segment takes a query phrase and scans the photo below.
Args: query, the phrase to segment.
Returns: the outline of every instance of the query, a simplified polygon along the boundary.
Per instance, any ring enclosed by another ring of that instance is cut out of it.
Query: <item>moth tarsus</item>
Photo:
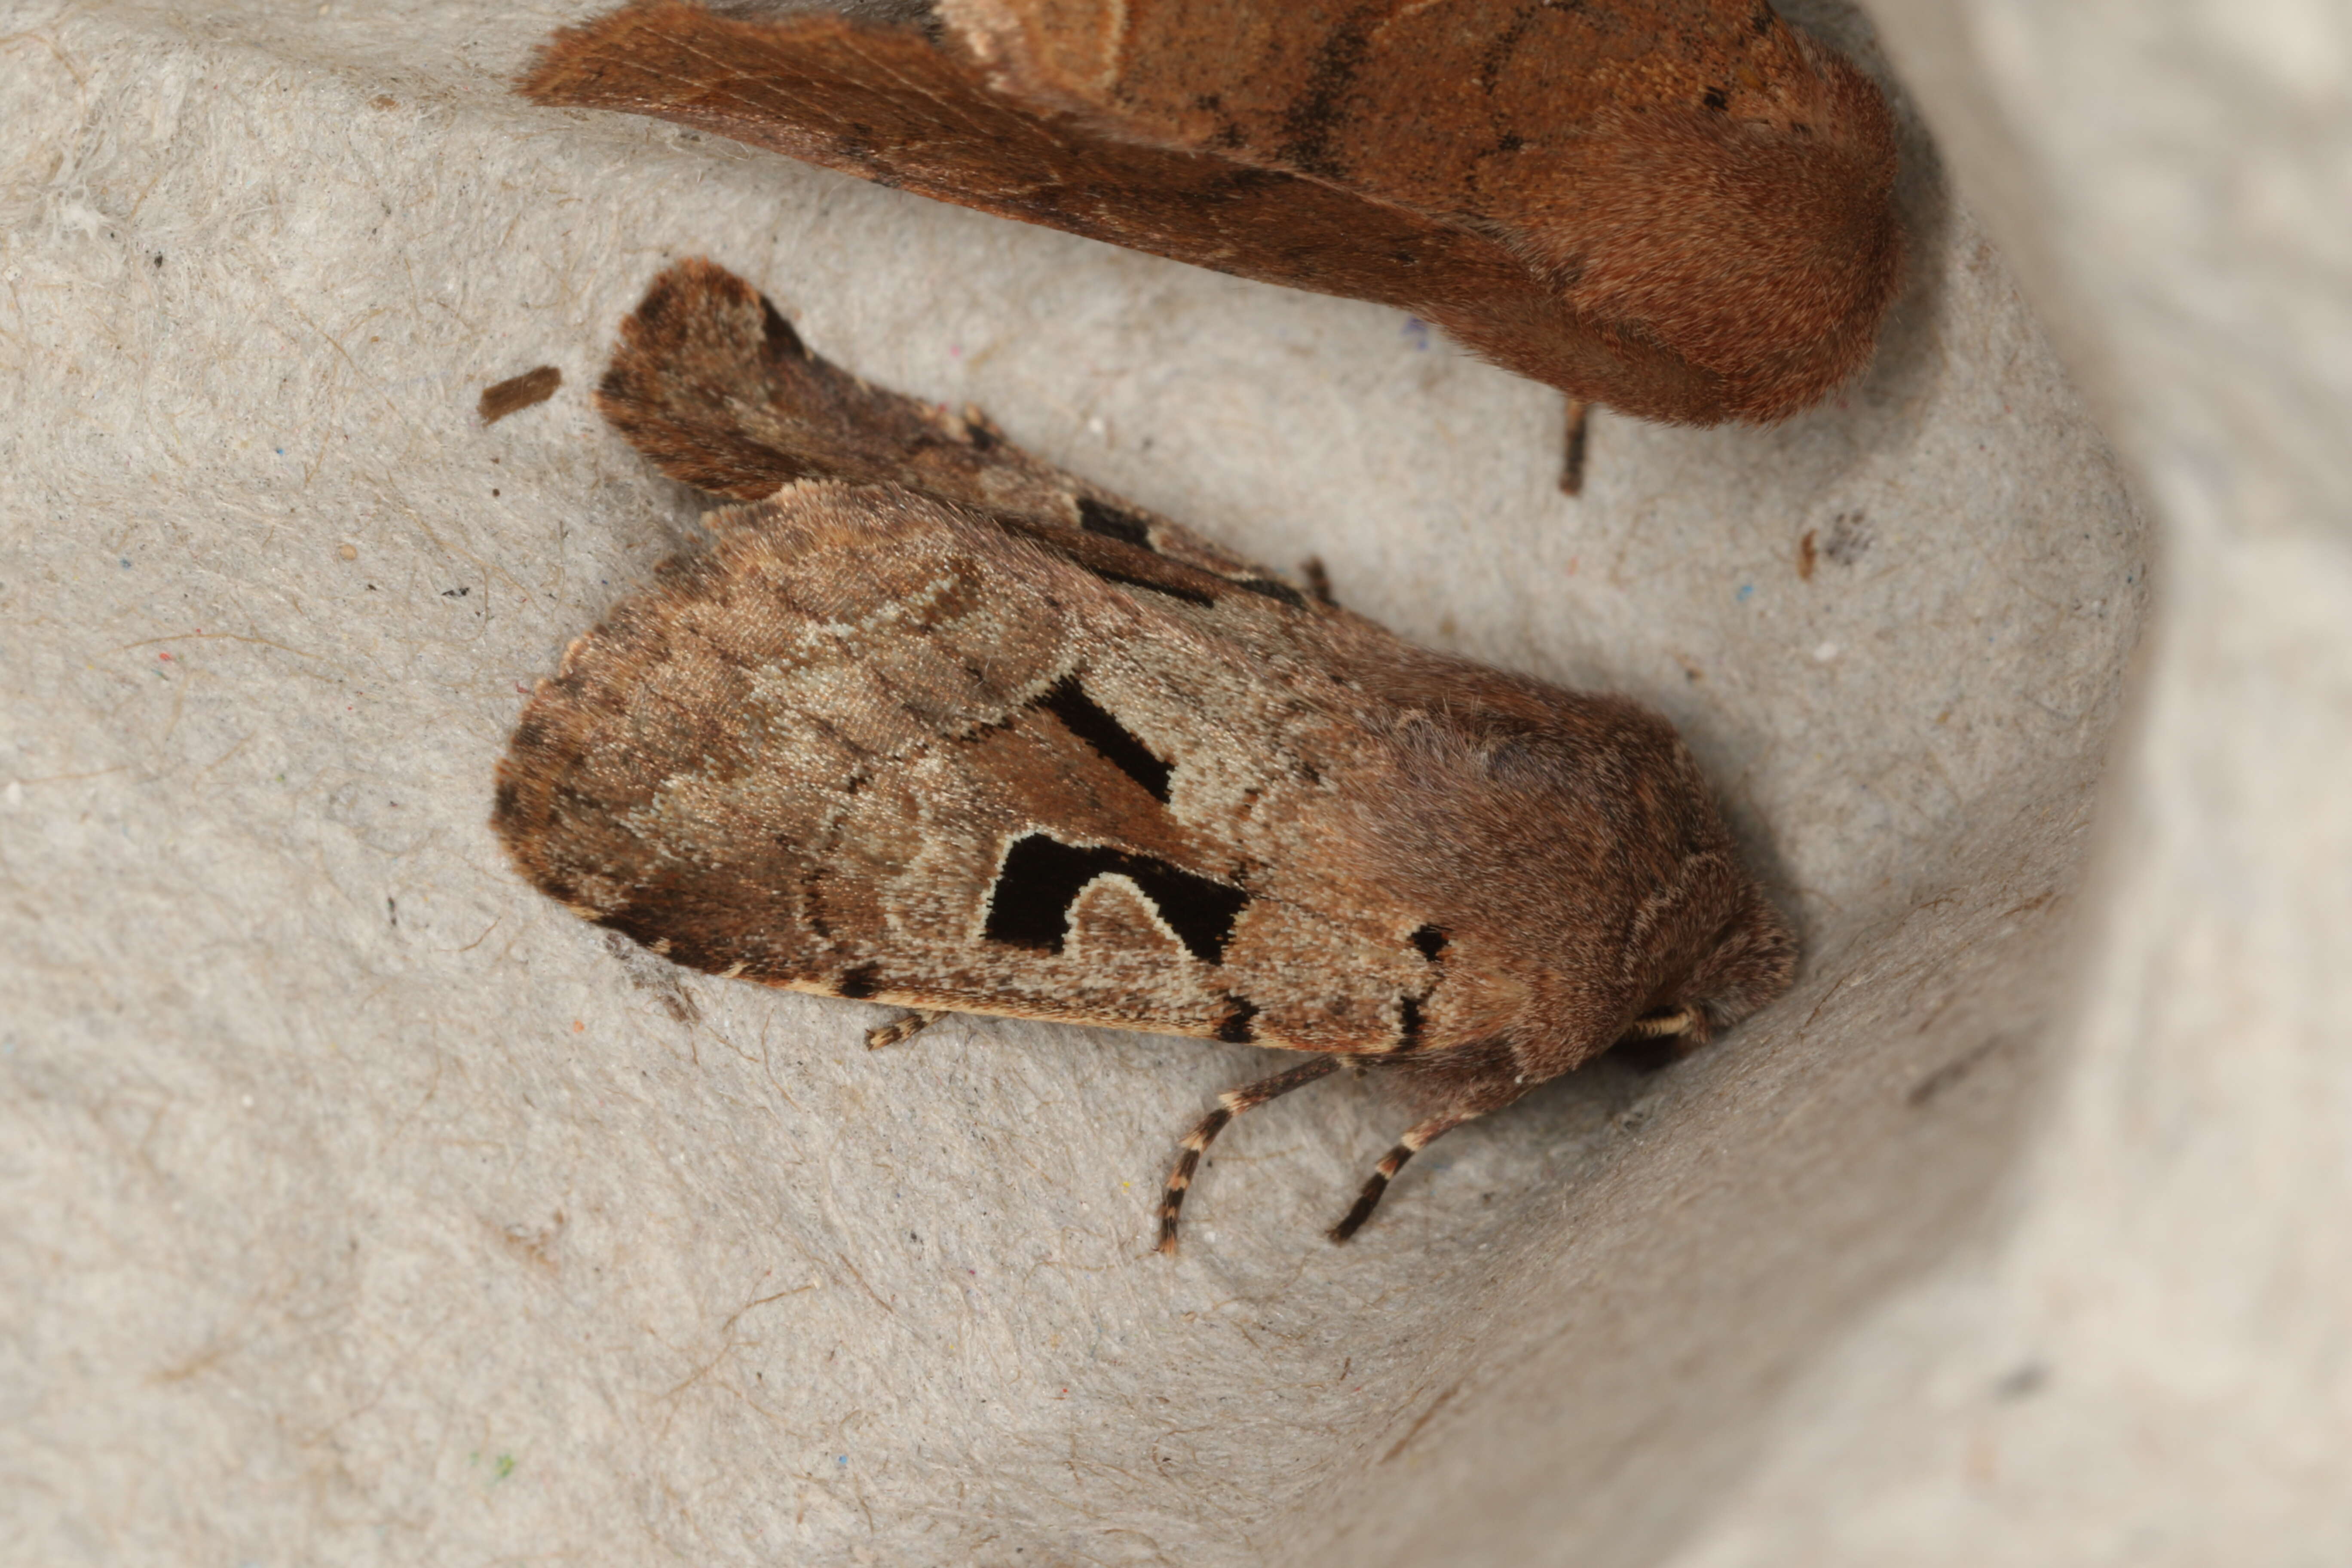
[[[868,1050],[878,1050],[905,1043],[948,1015],[944,1010],[911,1009],[891,1022],[870,1029],[866,1033]]]
[[[1345,1244],[1367,1223],[1380,1204],[1389,1184],[1412,1157],[1441,1135],[1474,1119],[1475,1113],[1435,1117],[1413,1126],[1378,1163],[1349,1212],[1326,1235],[1333,1244]]]
[[[1588,446],[1592,404],[1571,396],[1567,403],[1562,449],[1562,465],[1559,479],[1559,489],[1565,496],[1577,497],[1582,493],[1586,473]]]
[[[1334,1072],[1345,1058],[1331,1055],[1225,1091],[1220,1094],[1218,1106],[1206,1114],[1180,1142],[1180,1154],[1164,1190],[1157,1251],[1172,1256],[1177,1248],[1180,1213],[1200,1162],[1218,1135],[1235,1117]]]
[[[710,514],[711,549],[669,563],[567,650],[560,671],[534,689],[499,767],[493,825],[522,874],[565,906],[674,962],[723,976],[912,1009],[868,1037],[886,1045],[945,1010],[1118,1027],[1312,1052],[1309,1061],[1228,1092],[1187,1138],[1160,1208],[1164,1247],[1203,1151],[1235,1114],[1346,1066],[1392,1075],[1421,1114],[1334,1234],[1353,1234],[1411,1152],[1632,1037],[1701,1044],[1786,990],[1795,942],[1738,857],[1690,753],[1663,718],[1622,698],[1570,691],[1420,648],[1201,537],[1034,458],[984,426],[867,384],[814,355],[757,290],[706,261],[685,261],[656,279],[596,395],[600,410],[664,471],[746,501]]]

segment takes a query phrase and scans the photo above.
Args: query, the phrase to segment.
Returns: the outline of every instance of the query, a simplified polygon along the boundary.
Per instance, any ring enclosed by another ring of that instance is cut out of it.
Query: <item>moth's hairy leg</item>
[[[1562,454],[1562,466],[1558,487],[1563,494],[1573,497],[1580,495],[1583,489],[1592,404],[1571,396],[1567,400]]]
[[[1654,1038],[1681,1035],[1687,1030],[1693,1020],[1688,1009],[1636,1018],[1627,1028],[1628,1037]]]
[[[869,1049],[880,1049],[904,1043],[948,1015],[943,1010],[910,1009],[896,1020],[867,1031],[866,1043]]]
[[[1180,1211],[1201,1157],[1225,1126],[1236,1116],[1334,1072],[1342,1061],[1339,1056],[1325,1056],[1286,1071],[1221,1093],[1218,1107],[1208,1113],[1181,1141],[1180,1156],[1164,1191],[1158,1251],[1172,1255],[1176,1248]]]
[[[1436,1138],[1481,1114],[1477,1111],[1458,1111],[1433,1117],[1412,1127],[1381,1161],[1348,1214],[1327,1233],[1333,1243],[1347,1242],[1368,1221],[1379,1205],[1388,1184],[1405,1163]]]

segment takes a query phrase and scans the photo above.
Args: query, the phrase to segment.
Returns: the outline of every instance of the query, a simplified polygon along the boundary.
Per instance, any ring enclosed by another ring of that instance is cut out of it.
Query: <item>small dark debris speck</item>
[[[1993,1386],[1994,1397],[2005,1401],[2013,1401],[2029,1397],[2042,1390],[2049,1383],[2050,1370],[2042,1363],[2029,1361],[2010,1371],[1996,1381]]]
[[[562,384],[562,374],[556,366],[543,365],[486,388],[479,397],[478,414],[485,425],[492,424],[518,411],[550,399]]]

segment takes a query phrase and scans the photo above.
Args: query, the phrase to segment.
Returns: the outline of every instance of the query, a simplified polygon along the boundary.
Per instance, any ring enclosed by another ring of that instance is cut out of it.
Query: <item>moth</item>
[[[1486,359],[1567,392],[1571,401],[1570,468],[1580,464],[1581,407],[1595,402],[1643,418],[1692,424],[1776,420],[1819,401],[1864,366],[1903,269],[1893,122],[1881,93],[1847,61],[1755,0],[884,0],[636,1],[551,38],[519,88],[534,101],[656,115],[896,187],[1260,280],[1380,302],[1424,318]]]
[[[1630,1037],[1698,1046],[1785,990],[1796,954],[1791,932],[1742,864],[1691,755],[1664,719],[1622,697],[1572,692],[1411,645],[1294,582],[1025,454],[975,409],[953,414],[867,384],[814,355],[762,295],[708,261],[664,272],[630,318],[596,398],[605,417],[667,475],[738,502],[708,515],[713,547],[678,559],[571,647],[530,698],[499,770],[493,826],[525,878],[578,914],[702,972],[913,1010],[869,1039],[892,1044],[946,1012],[997,1015],[1264,1045],[1307,1055],[1305,1062],[1227,1092],[1184,1140],[1161,1206],[1165,1251],[1200,1157],[1233,1117],[1351,1063],[1391,1075],[1421,1110],[1330,1237],[1354,1235],[1402,1163],[1434,1139]]]

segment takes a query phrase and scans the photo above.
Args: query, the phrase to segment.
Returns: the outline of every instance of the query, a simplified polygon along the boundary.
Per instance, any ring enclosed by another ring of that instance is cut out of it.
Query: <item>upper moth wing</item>
[[[923,25],[881,26],[821,11],[715,13],[688,0],[642,0],[554,37],[520,89],[538,101],[653,113],[925,195],[1267,281],[1381,302],[1424,316],[1494,363],[1640,416],[1701,423],[1778,417],[1817,400],[1864,363],[1900,274],[1891,121],[1874,87],[1752,0],[1598,0],[1572,6],[1507,5],[1494,0],[1267,7],[1228,0],[1120,1],[941,0]]]
[[[973,516],[903,490],[810,482],[719,517],[721,542],[575,644],[528,707],[501,770],[494,825],[530,879],[579,912],[702,970],[828,994],[1330,1050],[1377,1052],[1416,1045],[1455,1020],[1423,912],[1337,858],[1297,853],[1349,829],[1346,784],[1377,764],[1383,739],[1350,713],[1360,700],[1329,675],[1320,617],[1111,542],[1078,536],[1088,550],[1127,551],[1135,572],[1108,576]]]
[[[1296,586],[1189,530],[1036,458],[1012,443],[974,407],[957,413],[872,384],[812,353],[771,301],[740,278],[703,258],[691,258],[665,268],[622,326],[621,342],[596,394],[598,407],[630,443],[675,479],[742,500],[761,500],[790,481],[813,476],[902,486],[1016,523],[1097,534],[1227,578],[1255,592],[1298,604]]]

